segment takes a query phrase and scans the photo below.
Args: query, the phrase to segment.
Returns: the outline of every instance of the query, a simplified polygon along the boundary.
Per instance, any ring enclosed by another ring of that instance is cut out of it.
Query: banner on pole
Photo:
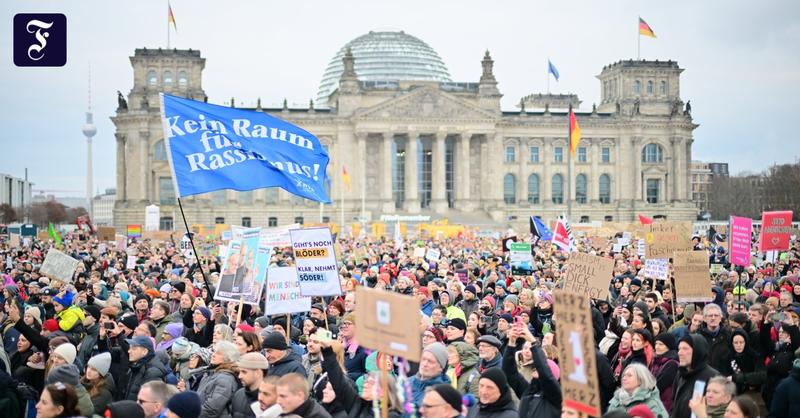
[[[575,293],[586,293],[590,298],[604,300],[608,298],[608,289],[613,275],[614,261],[605,257],[595,256],[587,253],[573,252],[568,259],[564,276],[564,290]]]
[[[131,224],[127,225],[127,234],[128,238],[141,238],[142,236],[142,225],[140,224]]]
[[[294,267],[274,267],[268,269],[267,279],[266,301],[264,315],[286,314],[311,311],[311,298],[302,296],[300,290],[297,272]]]
[[[410,296],[358,286],[356,290],[356,333],[360,345],[367,348],[402,357],[409,361],[419,361],[421,353],[421,347],[419,341],[419,331],[420,315],[419,304]]]
[[[673,258],[673,263],[675,282],[675,292],[678,302],[712,302],[712,293],[710,279],[710,273],[709,260],[706,250],[701,251],[682,251],[674,253]]]
[[[50,248],[40,269],[40,273],[52,279],[55,279],[67,284],[72,283],[75,270],[80,261],[75,259],[64,253],[53,248]]]
[[[302,296],[330,296],[342,294],[335,253],[330,229],[326,227],[290,230],[292,245],[297,270],[297,274]]]
[[[751,238],[752,236],[752,219],[744,217],[731,216],[730,222],[731,226],[729,237],[731,263],[739,266],[746,267],[750,265]]]
[[[299,127],[263,112],[258,112],[205,103],[161,93],[161,114],[168,160],[174,181],[176,198],[225,189],[244,191],[270,187],[279,187],[291,193],[317,202],[330,203],[325,187],[329,155],[315,136]]]
[[[255,279],[258,274],[256,270],[256,262],[259,245],[260,228],[245,228],[242,232],[241,239],[235,239],[230,242],[228,255],[223,264],[219,282],[213,299],[232,301],[238,301],[240,296],[247,296],[251,294],[254,286]]]
[[[784,251],[789,249],[789,240],[791,229],[792,211],[774,211],[772,212],[762,212],[762,219],[759,243],[759,249],[761,252],[774,251]]]

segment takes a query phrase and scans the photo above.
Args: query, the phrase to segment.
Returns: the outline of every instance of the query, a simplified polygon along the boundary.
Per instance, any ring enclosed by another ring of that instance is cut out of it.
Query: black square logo
[[[14,16],[13,25],[13,39],[14,44],[13,57],[15,65],[22,67],[58,67],[66,65],[67,53],[67,24],[65,14],[33,14],[21,13]]]

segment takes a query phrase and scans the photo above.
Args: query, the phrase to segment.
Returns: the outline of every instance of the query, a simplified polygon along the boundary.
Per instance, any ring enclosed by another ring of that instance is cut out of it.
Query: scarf
[[[618,350],[617,359],[614,370],[614,376],[618,379],[622,372],[622,365],[623,361],[632,355],[632,350],[629,346],[627,349],[624,349],[620,346]]]

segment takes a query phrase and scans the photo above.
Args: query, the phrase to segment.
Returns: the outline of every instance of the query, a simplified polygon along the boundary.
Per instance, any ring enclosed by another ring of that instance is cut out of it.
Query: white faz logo
[[[49,32],[42,30],[49,29],[53,26],[53,22],[48,23],[35,19],[30,21],[26,25],[26,30],[30,33],[35,33],[36,40],[40,43],[31,45],[28,49],[28,56],[31,60],[38,61],[44,57],[43,51],[47,44],[47,39],[49,36]]]

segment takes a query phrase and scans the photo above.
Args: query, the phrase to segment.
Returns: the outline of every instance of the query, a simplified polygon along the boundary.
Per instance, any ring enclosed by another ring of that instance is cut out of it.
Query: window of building
[[[528,178],[528,197],[527,199],[529,203],[534,204],[540,204],[539,178],[537,174],[531,174]]]
[[[171,71],[167,70],[163,72],[163,82],[165,87],[171,87],[173,82],[173,77]]]
[[[660,181],[657,179],[648,179],[646,183],[646,199],[648,203],[658,203],[660,188]]]
[[[167,154],[164,140],[160,140],[154,145],[153,156],[154,161],[167,161]]]
[[[654,84],[652,80],[649,80],[647,83],[647,93],[649,94],[653,94],[654,90]]]
[[[601,149],[601,161],[604,163],[610,163],[610,148],[608,147],[604,147],[602,148]]]
[[[223,217],[215,217],[215,224],[224,224],[225,222],[225,218]]]
[[[607,215],[605,216],[604,217],[604,221],[607,222],[612,222],[613,220],[613,216]]]
[[[506,204],[512,204],[516,203],[516,180],[514,175],[509,173],[504,176],[503,188],[504,192],[504,200]]]
[[[152,87],[156,87],[158,83],[158,79],[157,74],[155,70],[150,70],[147,75],[147,82],[148,86]]]
[[[301,216],[299,216],[294,218],[294,223],[300,224],[300,225],[304,224],[304,218]]]
[[[659,90],[659,94],[662,95],[666,95],[666,81],[663,81],[663,79],[660,83]]]
[[[515,147],[513,146],[507,146],[506,149],[505,161],[509,163],[515,162]]]
[[[242,204],[249,205],[253,203],[253,191],[246,191],[242,192],[237,192],[237,199],[240,204]]]
[[[252,226],[252,222],[251,217],[243,217],[241,220],[241,225],[244,227],[248,227],[248,228]]]
[[[405,196],[405,166],[406,140],[401,138],[393,138],[391,142],[392,144],[392,152],[394,156],[392,163],[392,193],[395,203],[395,208],[402,209],[404,204]]]
[[[188,84],[188,76],[186,71],[181,70],[178,75],[178,84],[181,89],[183,89],[187,88]]]
[[[530,162],[533,163],[538,163],[539,161],[539,147],[537,146],[534,146],[530,147]]]
[[[575,188],[576,196],[576,201],[581,204],[587,203],[587,177],[583,174],[579,174],[576,178],[576,184]]]
[[[226,194],[226,190],[220,190],[212,192],[212,202],[216,205],[223,205],[227,203]]]
[[[159,226],[159,230],[164,231],[170,231],[174,229],[173,217],[161,217],[160,219]]]
[[[559,174],[555,174],[552,178],[551,186],[552,188],[552,202],[556,204],[561,204],[564,202],[563,189],[563,177]]]
[[[634,85],[634,93],[638,93],[637,94],[641,92],[641,81],[639,80],[635,80]]]
[[[642,162],[649,163],[658,163],[662,162],[663,156],[662,150],[659,145],[654,143],[650,143],[645,146],[642,152]]]
[[[174,185],[170,177],[159,177],[159,198],[160,204],[165,205],[174,205],[176,201],[176,197],[174,189]]]
[[[589,216],[587,216],[583,215],[585,216],[580,216],[580,223],[589,223],[590,221],[590,220]]]
[[[610,203],[611,188],[610,183],[610,176],[607,174],[602,174],[599,179],[599,199],[600,203],[606,204]]]
[[[418,195],[421,208],[429,208],[432,199],[433,173],[433,150],[432,148],[433,144],[431,138],[422,138],[419,142],[417,158],[418,168]]]
[[[276,204],[278,201],[279,197],[279,193],[277,188],[267,188],[265,191],[265,200],[267,204]]]
[[[578,162],[582,163],[586,163],[587,161],[587,151],[586,147],[579,147],[577,151],[578,161]]]
[[[269,217],[268,220],[268,226],[271,227],[277,227],[278,225],[278,218],[276,217]]]
[[[330,223],[330,217],[328,216],[323,216],[322,219],[322,223]]]
[[[561,147],[555,147],[554,150],[554,162],[559,163],[563,162],[563,148]]]

